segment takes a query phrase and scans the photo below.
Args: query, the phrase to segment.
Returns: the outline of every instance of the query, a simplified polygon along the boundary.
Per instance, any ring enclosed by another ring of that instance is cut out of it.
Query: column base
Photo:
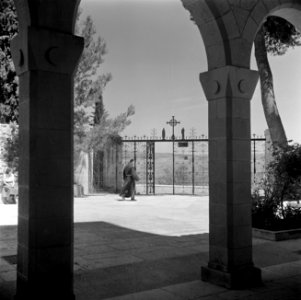
[[[261,269],[257,268],[253,266],[254,267],[248,267],[244,269],[231,272],[227,272],[218,270],[208,267],[201,267],[201,276],[202,280],[214,284],[225,287],[229,289],[241,289],[259,286],[262,286]]]

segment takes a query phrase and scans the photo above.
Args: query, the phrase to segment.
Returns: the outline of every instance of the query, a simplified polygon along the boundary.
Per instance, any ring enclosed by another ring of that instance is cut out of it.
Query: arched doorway
[[[300,14],[300,5],[290,1],[281,1],[277,3],[269,1],[246,1],[238,3],[229,3],[218,1],[183,1],[184,7],[190,11],[193,20],[198,27],[203,37],[207,53],[208,65],[209,72],[200,74],[200,79],[209,103],[209,188],[210,202],[209,206],[210,214],[210,254],[208,266],[202,269],[202,279],[208,281],[233,288],[259,284],[261,280],[260,270],[253,266],[252,251],[252,237],[250,185],[250,103],[258,78],[257,72],[250,70],[250,58],[252,46],[256,33],[267,15],[274,14],[286,18],[297,26],[301,24],[294,23]],[[239,216],[244,216],[242,220]]]

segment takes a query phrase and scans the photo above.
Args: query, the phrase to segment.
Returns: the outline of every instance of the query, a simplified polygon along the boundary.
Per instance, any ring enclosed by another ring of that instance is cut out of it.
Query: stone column
[[[209,221],[209,229],[210,233],[209,244],[209,261],[208,266],[202,268],[202,280],[218,284],[230,288],[241,288],[261,283],[261,271],[253,266],[252,253],[251,196],[251,171],[250,118],[250,101],[258,80],[258,72],[232,66],[226,66],[200,74],[200,80],[209,103]]]
[[[16,1],[20,27],[18,36],[12,41],[12,48],[14,63],[19,76],[20,90],[20,115],[19,124],[20,132],[19,203],[18,232],[17,287],[15,299],[74,299],[73,286],[73,73],[83,48],[83,39],[73,35],[70,29],[73,25],[68,20],[72,21],[73,16],[76,11],[76,1],[62,1],[61,9],[58,1],[28,1]]]

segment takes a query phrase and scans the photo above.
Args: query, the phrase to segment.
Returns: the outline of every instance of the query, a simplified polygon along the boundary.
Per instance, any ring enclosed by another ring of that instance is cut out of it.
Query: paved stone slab
[[[242,291],[236,290],[230,290],[223,292],[218,295],[219,299],[227,300],[231,300],[242,299],[248,296],[250,296],[254,295],[255,292],[254,291],[246,290],[240,290]]]
[[[74,218],[75,222],[87,222],[100,221],[107,222],[124,227],[157,234],[172,236],[194,234],[208,232],[209,225],[208,212],[208,196],[193,196],[171,195],[149,196],[137,196],[138,201],[117,201],[121,198],[115,194],[101,194],[92,196],[74,199]],[[0,225],[17,225],[17,205],[8,205],[0,204]]]
[[[292,289],[277,288],[279,289],[271,290],[269,289],[262,293],[255,293],[252,295],[241,298],[239,299],[250,300],[285,300],[296,300],[300,299],[300,292]]]
[[[167,291],[177,296],[183,297],[185,299],[190,300],[214,294],[218,294],[222,292],[227,291],[225,288],[220,287],[204,282],[200,280],[196,280],[188,283],[184,283],[171,286],[164,287],[163,290]]]
[[[75,243],[74,247],[75,259],[74,267],[75,273],[75,292],[79,300],[90,300],[111,298],[115,300],[144,299],[191,299],[213,300],[228,299],[287,299],[277,297],[278,290],[288,290],[287,297],[296,297],[298,290],[293,286],[299,285],[301,265],[300,239],[290,241],[274,242],[257,239],[253,239],[253,249],[255,265],[262,268],[265,284],[262,288],[243,291],[230,291],[200,281],[200,267],[208,263],[208,233],[201,231],[197,234],[194,227],[202,218],[202,214],[207,214],[206,205],[200,206],[202,198],[188,196],[186,202],[185,197],[171,196],[161,198],[143,197],[134,203],[120,203],[115,199],[115,195],[106,196],[102,195],[75,199],[75,209],[77,221],[75,225]],[[17,230],[16,226],[0,226],[0,256],[16,254],[16,242]],[[14,282],[16,265],[10,265],[0,257],[0,283]],[[5,291],[1,291],[2,283],[0,289],[0,298],[5,300],[10,298],[4,298]],[[177,230],[168,227],[178,222]],[[199,223],[206,225],[204,219]],[[283,291],[278,295],[285,297]],[[170,220],[165,225],[163,220]],[[270,291],[272,298],[268,298]],[[263,293],[265,297],[260,298]],[[1,209],[7,207],[3,205]]]
[[[278,246],[278,242],[273,242],[275,243],[266,243],[260,244],[253,246],[253,258],[255,265],[262,267],[266,267],[268,266],[286,263],[300,260],[301,256],[301,255],[287,249]],[[296,240],[298,242],[300,243],[300,239]],[[289,256],[288,254],[289,251]]]
[[[134,202],[128,201],[118,201],[119,197],[113,194],[104,196],[94,196],[86,198],[75,198],[75,222],[91,221],[92,220],[109,222],[121,226],[137,230],[164,235],[171,235],[194,234],[208,232],[209,221],[208,220],[208,197],[168,195],[160,196],[137,196],[138,201]],[[80,215],[76,214],[79,209]],[[118,220],[116,217],[118,214]],[[88,200],[89,206],[87,205]]]
[[[138,263],[127,264],[111,267],[99,269],[95,269],[75,275],[75,285],[81,285],[82,281],[90,283],[91,287],[97,291],[98,299],[102,299],[106,297],[111,297],[123,295],[154,289],[161,288],[167,285],[176,284],[198,279],[200,278],[200,265],[204,263],[202,255],[198,254],[199,255],[193,255],[167,258],[145,261]]]
[[[301,265],[295,262],[291,262],[287,263],[269,266],[262,269],[262,276],[264,281],[275,280],[280,280],[284,278],[293,277],[291,276],[301,275]]]
[[[189,299],[177,296],[173,294],[171,294],[164,290],[158,289],[157,289],[149,291],[136,293],[118,297],[110,298],[106,300],[110,300],[157,300],[180,300]]]

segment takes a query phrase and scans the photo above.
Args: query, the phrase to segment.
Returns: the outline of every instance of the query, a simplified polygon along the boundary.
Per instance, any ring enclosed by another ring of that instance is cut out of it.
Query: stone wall
[[[89,192],[89,160],[88,153],[82,152],[81,152],[79,156],[78,162],[77,162],[75,167],[74,168],[74,196],[82,196],[82,194],[88,194]]]
[[[104,154],[103,171],[104,172],[103,177],[103,185],[104,189],[115,193],[120,191],[122,184],[122,146],[120,145],[116,145],[111,147],[107,147]]]
[[[122,184],[122,152],[120,144],[115,146],[108,146],[103,150],[103,154],[102,156],[95,155],[91,152],[90,154],[82,152],[75,168],[74,180],[75,184],[82,187],[83,194],[95,193],[103,191],[107,191],[116,193],[120,191]],[[79,187],[75,187],[75,193],[76,197],[81,195],[76,195],[76,191]],[[101,160],[99,160],[101,156]]]

